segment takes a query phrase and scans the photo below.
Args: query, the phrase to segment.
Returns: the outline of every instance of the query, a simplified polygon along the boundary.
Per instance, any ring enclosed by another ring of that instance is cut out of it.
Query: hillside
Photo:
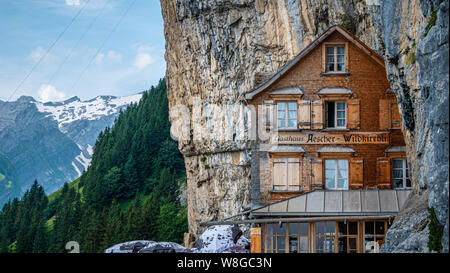
[[[0,156],[0,170],[6,168],[15,170],[15,176],[4,185],[0,180],[0,206],[10,199],[21,196],[31,185],[36,178],[44,188],[47,193],[51,193],[61,187],[65,182],[69,182],[80,176],[87,168],[90,162],[95,142],[99,133],[107,127],[111,127],[121,110],[126,108],[129,104],[138,102],[143,94],[138,94],[125,97],[102,96],[86,101],[82,101],[76,97],[60,102],[48,102],[44,103],[37,101],[33,98],[23,96],[16,101],[0,102]]]
[[[115,124],[101,132],[96,142],[91,164],[86,173],[76,180],[49,196],[45,195],[43,188],[36,181],[20,200],[15,199],[5,204],[0,214],[0,248],[2,252],[36,253],[53,252],[57,253],[66,252],[65,244],[71,240],[79,243],[81,252],[102,252],[107,248],[119,242],[137,240],[172,241],[182,243],[183,233],[187,231],[187,210],[178,200],[179,188],[185,179],[185,173],[182,155],[178,152],[176,142],[171,139],[169,134],[168,105],[166,93],[165,80],[161,80],[157,86],[144,93],[139,104],[129,106],[126,110],[120,113]]]

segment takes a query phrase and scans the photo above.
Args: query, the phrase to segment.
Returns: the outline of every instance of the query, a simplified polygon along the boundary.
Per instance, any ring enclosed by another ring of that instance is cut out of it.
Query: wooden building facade
[[[384,234],[409,193],[411,185],[405,151],[405,143],[400,129],[401,123],[396,97],[390,90],[383,59],[358,39],[339,26],[333,26],[276,73],[256,73],[256,87],[245,95],[247,103],[258,109],[255,122],[257,134],[252,144],[252,187],[251,198],[254,209],[251,214],[260,229],[261,252],[377,252],[384,240]]]

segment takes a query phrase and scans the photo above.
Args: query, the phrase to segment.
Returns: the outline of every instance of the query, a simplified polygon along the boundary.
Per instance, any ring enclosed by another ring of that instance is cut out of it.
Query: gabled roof
[[[343,28],[337,25],[333,25],[315,40],[306,47],[294,58],[290,61],[284,66],[276,73],[269,78],[265,83],[261,84],[257,87],[245,95],[245,99],[253,99],[254,96],[262,92],[287,72],[297,63],[305,56],[333,33],[337,31],[354,44],[360,49],[372,58],[375,62],[384,67],[385,66],[383,58],[356,37]]]
[[[262,207],[251,212],[253,216],[284,216],[288,215],[293,216],[329,216],[352,215],[396,215],[405,203],[412,190],[407,189],[398,189],[394,190],[317,190]]]

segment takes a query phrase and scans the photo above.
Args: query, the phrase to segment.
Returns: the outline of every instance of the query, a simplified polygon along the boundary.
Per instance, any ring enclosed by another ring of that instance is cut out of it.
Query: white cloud
[[[111,50],[107,53],[107,55],[108,59],[118,63],[120,63],[122,59],[122,55],[119,53],[115,51]]]
[[[65,100],[67,96],[64,92],[56,90],[55,86],[44,84],[42,84],[38,92],[39,100],[43,102],[53,101],[53,102],[57,101],[61,101]]]
[[[97,64],[101,64],[103,61],[105,55],[101,53],[100,53],[98,54],[97,54],[94,60],[94,63]]]
[[[155,61],[149,53],[138,53],[133,63],[133,64],[136,68],[140,70],[143,69]]]
[[[149,53],[155,50],[152,47],[144,45],[139,45],[137,48],[137,52],[138,52],[133,62],[133,64],[138,70],[142,70],[143,69],[149,65],[155,62],[155,58]]]
[[[66,4],[66,5],[71,6],[79,6],[80,4],[80,0],[65,0]]]
[[[45,50],[40,46],[39,46],[31,52],[28,57],[28,59],[29,59],[36,63],[37,62],[42,58],[45,56],[46,57],[42,60],[45,62],[48,62],[53,59],[56,58],[51,54],[47,54],[47,51]]]

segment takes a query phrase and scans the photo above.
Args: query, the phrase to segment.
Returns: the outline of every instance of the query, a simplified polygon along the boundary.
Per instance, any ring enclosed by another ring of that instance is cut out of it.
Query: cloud
[[[65,0],[66,4],[66,5],[71,6],[79,6],[80,4],[80,0]]]
[[[98,54],[97,54],[94,60],[95,65],[96,64],[100,64],[102,63],[105,56],[104,54],[100,53]]]
[[[107,53],[107,58],[112,61],[118,63],[120,63],[122,59],[122,55],[119,53],[115,51],[111,50]]]
[[[149,53],[138,53],[136,57],[133,63],[133,64],[136,68],[140,70],[143,69],[149,65],[154,62],[154,60]]]
[[[65,93],[61,91],[56,90],[55,86],[44,84],[42,84],[38,92],[39,100],[43,102],[54,101],[52,102],[58,101],[62,101],[66,99],[67,97]]]
[[[45,62],[48,62],[54,59],[56,57],[51,54],[47,54],[47,51],[45,50],[40,46],[39,46],[31,52],[28,57],[28,59],[29,59],[36,63],[37,62],[42,58],[45,56],[46,57],[42,60]]]
[[[137,49],[137,54],[133,62],[133,64],[138,70],[142,70],[143,69],[149,65],[155,62],[155,57],[154,59],[150,53],[152,50],[153,52],[153,48],[148,46],[142,45],[140,45]]]

